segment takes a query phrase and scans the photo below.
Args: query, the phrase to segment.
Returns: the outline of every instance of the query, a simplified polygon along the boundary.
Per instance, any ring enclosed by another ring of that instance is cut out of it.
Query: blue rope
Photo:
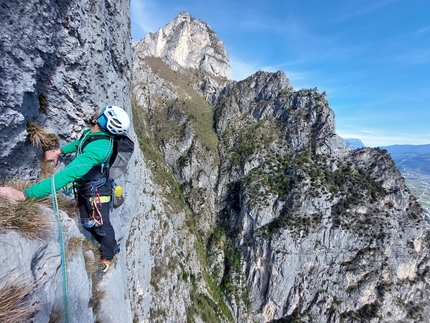
[[[58,209],[58,202],[55,187],[54,174],[52,178],[51,188],[52,202],[57,223],[59,235],[59,239],[61,254],[62,275],[63,281],[63,287],[62,285],[63,293],[63,299],[65,310],[65,323],[69,323],[69,316],[68,293],[68,285],[67,278],[66,263],[65,250],[63,233],[63,229]]]

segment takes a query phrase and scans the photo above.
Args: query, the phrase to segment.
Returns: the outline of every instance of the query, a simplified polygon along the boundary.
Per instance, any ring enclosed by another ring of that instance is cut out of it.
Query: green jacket
[[[82,151],[81,150],[82,145],[89,136],[98,135],[106,136],[107,132],[97,132],[91,133],[90,129],[86,130],[81,138],[61,147],[61,152],[64,154],[76,153],[76,155],[72,162],[65,168],[54,174],[55,190],[56,191],[80,179],[86,174],[95,166],[108,162],[113,150],[113,145],[112,140],[106,139],[95,140],[88,143]],[[32,186],[24,191],[24,195],[28,198],[41,198],[48,195],[53,191],[51,190],[52,176]]]

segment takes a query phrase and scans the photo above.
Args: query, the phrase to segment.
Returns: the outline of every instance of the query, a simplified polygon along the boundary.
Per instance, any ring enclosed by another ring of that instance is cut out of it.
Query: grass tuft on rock
[[[41,207],[36,200],[30,199],[18,202],[14,202],[0,197],[0,229],[13,230],[18,232],[25,237],[31,240],[43,240],[52,233],[52,229],[53,223],[52,218],[43,215]]]
[[[0,281],[0,322],[5,323],[27,322],[34,314],[37,310],[32,304],[28,297],[36,288],[34,284],[30,284],[27,282],[13,282],[2,280],[4,281]]]

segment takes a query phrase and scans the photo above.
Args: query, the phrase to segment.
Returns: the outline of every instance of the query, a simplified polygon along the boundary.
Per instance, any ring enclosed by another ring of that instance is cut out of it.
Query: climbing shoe
[[[109,268],[112,263],[112,261],[104,259],[101,259],[99,265],[98,269],[96,273],[96,278],[101,278],[106,274],[109,269]]]
[[[120,253],[121,250],[120,245],[121,244],[117,244],[114,249],[114,253],[115,255]]]

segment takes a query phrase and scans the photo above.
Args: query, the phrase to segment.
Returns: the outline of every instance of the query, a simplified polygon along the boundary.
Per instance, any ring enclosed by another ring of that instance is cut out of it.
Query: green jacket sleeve
[[[76,140],[67,144],[62,147],[61,148],[61,152],[64,154],[68,154],[76,152],[79,144],[79,140]]]
[[[55,186],[55,191],[56,191],[69,184],[79,179],[87,173],[93,167],[101,164],[106,161],[112,152],[112,146],[110,140],[106,139],[99,139],[101,140],[94,141],[90,143],[85,147],[83,152],[74,159],[67,167],[53,175]],[[41,198],[48,195],[52,192],[51,186],[52,182],[52,176],[32,186],[24,191],[24,194],[29,198]],[[65,154],[68,150],[64,151],[62,150]],[[64,147],[70,146],[69,144]]]

